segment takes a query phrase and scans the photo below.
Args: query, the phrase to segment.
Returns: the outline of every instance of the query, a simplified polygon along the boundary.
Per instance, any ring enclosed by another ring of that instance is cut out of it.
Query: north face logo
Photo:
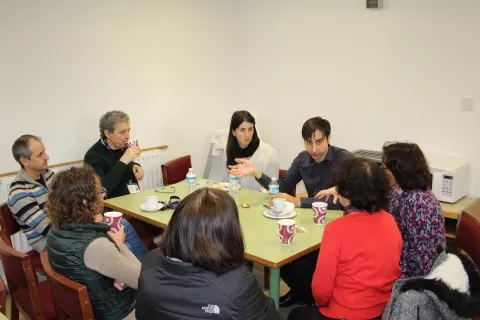
[[[206,312],[204,313],[220,314],[220,308],[216,305],[208,304],[210,305],[206,306],[202,307],[202,309]]]

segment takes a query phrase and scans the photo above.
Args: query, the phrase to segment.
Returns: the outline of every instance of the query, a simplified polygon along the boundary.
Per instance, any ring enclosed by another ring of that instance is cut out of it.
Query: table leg
[[[270,268],[270,284],[269,293],[270,297],[274,300],[275,306],[278,311],[279,307],[280,287],[280,269],[278,268]]]

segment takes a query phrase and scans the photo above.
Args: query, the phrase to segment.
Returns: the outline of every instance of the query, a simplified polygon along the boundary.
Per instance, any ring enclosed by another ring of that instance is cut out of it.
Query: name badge
[[[130,193],[131,194],[140,192],[140,188],[139,188],[138,184],[130,183],[128,184],[127,185],[128,189]]]

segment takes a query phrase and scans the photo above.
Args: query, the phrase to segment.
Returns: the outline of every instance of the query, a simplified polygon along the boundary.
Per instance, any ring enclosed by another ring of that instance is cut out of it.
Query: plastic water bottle
[[[196,175],[193,168],[189,168],[189,170],[186,176],[187,195],[195,191],[196,189]]]
[[[239,178],[235,176],[231,175],[230,174],[229,191],[229,195],[236,200],[239,194]]]
[[[279,185],[278,181],[276,177],[272,177],[268,187],[268,191],[269,195],[275,195],[279,193]]]

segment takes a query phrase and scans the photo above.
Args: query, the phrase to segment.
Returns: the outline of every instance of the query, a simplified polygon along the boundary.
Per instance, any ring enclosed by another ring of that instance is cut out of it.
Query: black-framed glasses
[[[160,193],[175,193],[176,191],[175,187],[173,186],[163,186],[165,187],[161,187],[160,190],[155,189],[155,192]],[[170,189],[167,189],[168,188]]]
[[[97,193],[97,194],[102,195],[103,198],[105,198],[107,194],[107,189],[104,187],[102,187],[102,191]]]
[[[168,202],[164,201],[159,201],[159,203],[163,204],[163,206],[160,210],[160,211],[164,211],[168,209],[175,209],[177,208],[179,204],[181,199],[177,196],[171,196]]]

